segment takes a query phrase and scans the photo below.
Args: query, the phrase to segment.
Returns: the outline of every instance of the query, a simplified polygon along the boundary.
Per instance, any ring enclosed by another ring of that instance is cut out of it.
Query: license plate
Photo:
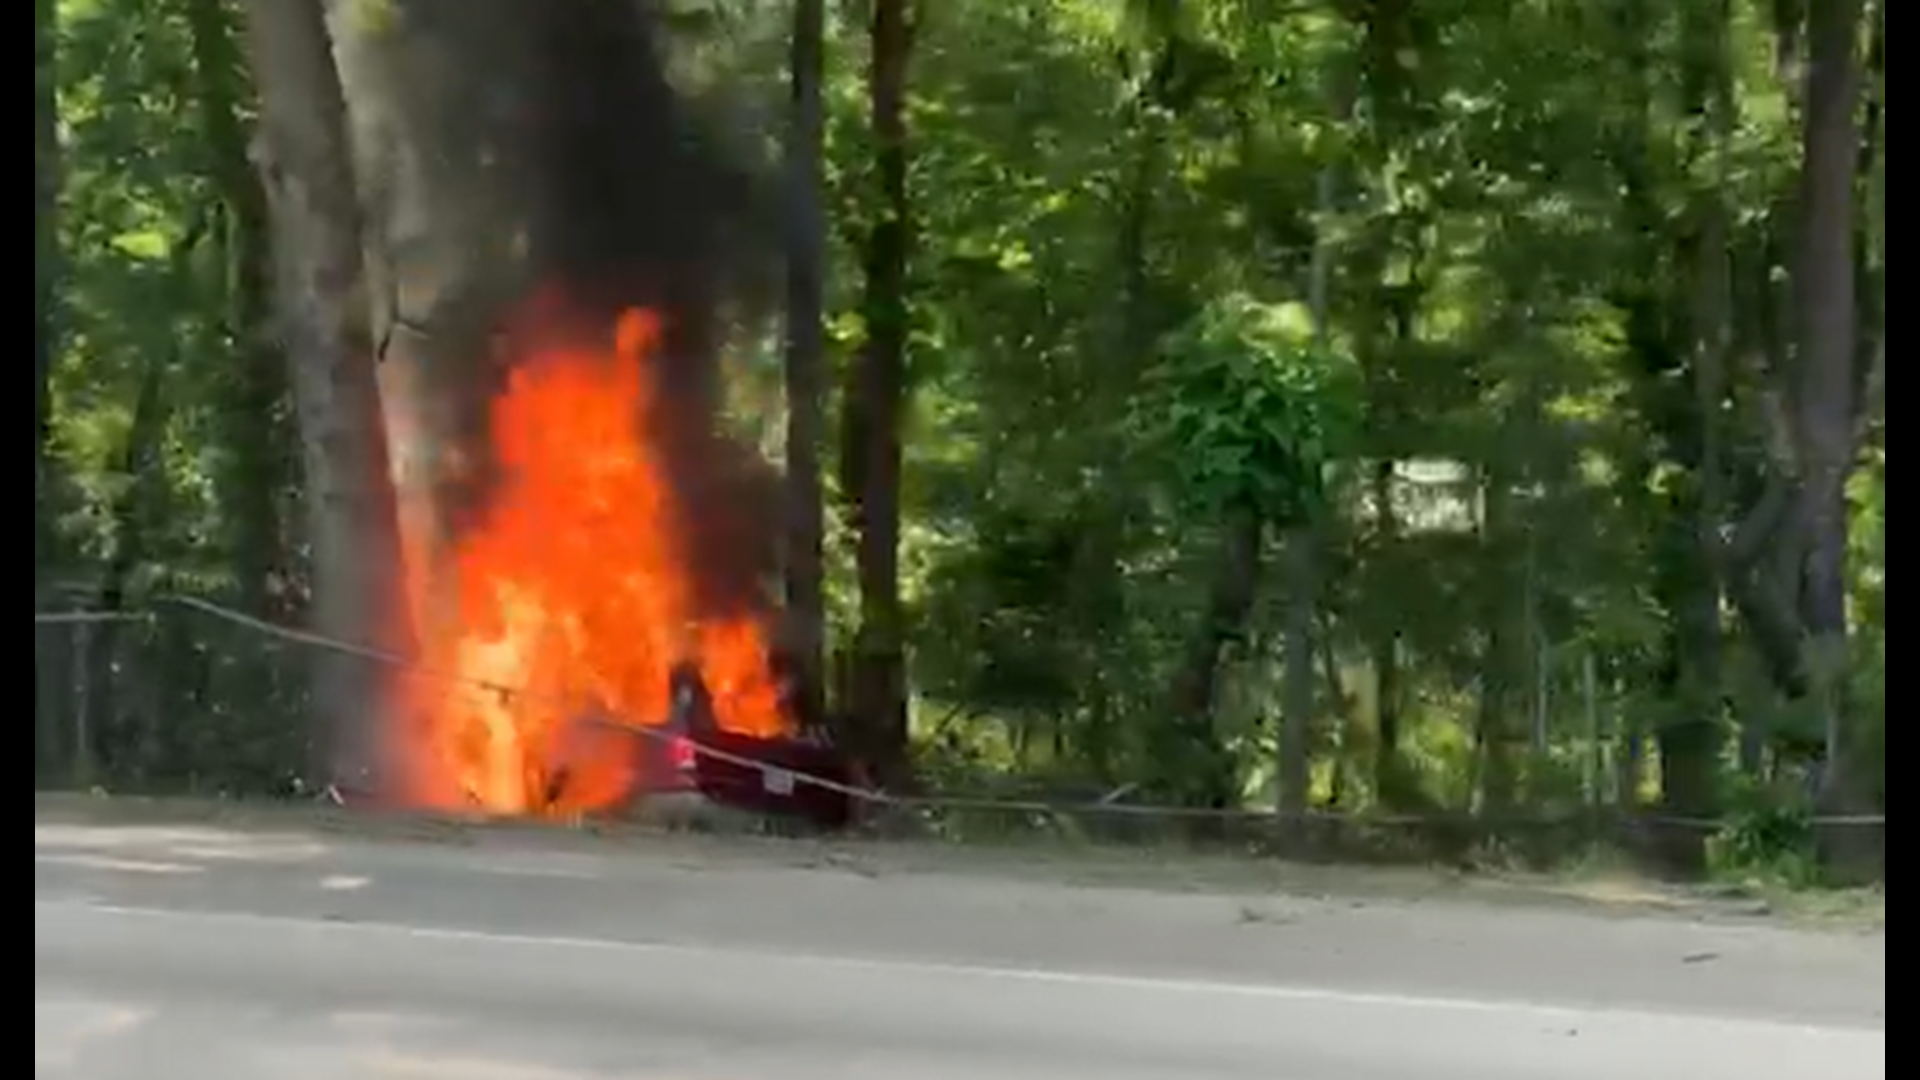
[[[771,767],[763,767],[762,772],[763,789],[767,793],[779,796],[791,796],[795,789],[795,775],[787,770]]]

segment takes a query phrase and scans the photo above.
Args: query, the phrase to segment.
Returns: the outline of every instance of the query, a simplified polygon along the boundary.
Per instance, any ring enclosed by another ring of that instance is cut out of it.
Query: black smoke
[[[665,50],[675,47],[652,5],[631,0],[489,0],[466,7],[465,18],[491,18],[492,49],[502,62],[492,89],[480,92],[496,111],[491,138],[505,155],[524,236],[525,292],[507,299],[508,363],[522,353],[526,335],[587,335],[604,345],[622,311],[641,306],[664,318],[664,346],[652,360],[658,407],[639,419],[662,445],[686,513],[696,586],[710,614],[759,606],[776,557],[778,488],[765,462],[721,432],[720,311],[752,299],[753,282],[766,280],[778,233],[757,170],[728,154],[670,82]]]

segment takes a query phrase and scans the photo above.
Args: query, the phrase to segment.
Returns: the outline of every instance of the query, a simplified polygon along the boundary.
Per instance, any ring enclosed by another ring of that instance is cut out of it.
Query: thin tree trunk
[[[1227,647],[1244,636],[1260,583],[1262,567],[1261,549],[1266,535],[1265,521],[1253,506],[1241,506],[1228,510],[1222,540],[1223,548],[1209,588],[1206,607],[1176,672],[1170,696],[1171,732],[1178,744],[1168,748],[1165,765],[1179,777],[1191,801],[1203,806],[1224,807],[1232,797],[1232,766],[1214,725],[1222,665]],[[1306,657],[1309,682],[1314,672],[1311,652]]]
[[[264,618],[282,615],[283,595],[277,584],[286,569],[281,497],[288,486],[292,464],[283,423],[288,395],[288,371],[272,340],[271,245],[264,192],[248,157],[248,138],[240,112],[251,90],[230,8],[220,0],[192,0],[188,6],[201,124],[212,166],[211,177],[227,216],[224,243],[231,289],[225,314],[229,339],[235,351],[233,390],[221,409],[231,466],[222,482],[239,600],[243,608]]]
[[[398,525],[363,291],[362,233],[341,88],[320,0],[251,0],[246,8],[249,55],[259,78],[262,137],[257,152],[275,240],[278,315],[293,378],[304,458],[314,573],[313,629],[329,638],[400,652],[411,650],[401,590]],[[388,703],[385,673],[365,661],[328,650],[311,654],[315,682],[313,743],[315,778],[363,790],[376,783],[383,710]]]
[[[1308,808],[1315,695],[1314,631],[1321,577],[1319,521],[1310,519],[1291,524],[1285,539],[1288,559],[1287,606],[1284,635],[1283,716],[1278,765],[1278,808],[1283,814],[1300,815]],[[1337,180],[1333,165],[1326,165],[1317,177],[1316,234],[1307,289],[1315,337],[1323,348],[1331,338],[1332,248],[1325,231],[1334,206]]]
[[[824,504],[820,461],[826,370],[824,326],[826,231],[822,202],[823,150],[824,0],[795,0],[790,63],[791,117],[788,135],[789,189],[793,204],[787,274],[785,385],[787,408],[786,453],[787,542],[784,560],[788,625],[804,717],[817,718],[823,714],[824,572]]]
[[[1702,188],[1689,208],[1691,226],[1678,260],[1688,288],[1686,354],[1692,382],[1690,401],[1676,399],[1673,411],[1685,438],[1675,439],[1696,481],[1674,497],[1672,539],[1666,557],[1674,640],[1674,710],[1661,734],[1663,796],[1669,811],[1686,816],[1710,816],[1715,810],[1726,707],[1724,678],[1723,585],[1714,551],[1725,516],[1722,406],[1727,395],[1731,324],[1731,275],[1728,263],[1729,227],[1720,191]],[[1690,8],[1682,42],[1683,97],[1694,122],[1692,152],[1701,163],[1712,161],[1730,131],[1732,102],[1726,53],[1727,10]],[[1705,853],[1690,833],[1672,854],[1690,864]]]
[[[902,450],[900,432],[904,402],[910,314],[907,274],[911,231],[907,184],[908,154],[905,108],[913,23],[908,0],[875,0],[871,25],[870,116],[879,191],[874,223],[867,239],[865,257],[867,341],[856,366],[844,408],[846,423],[843,462],[858,535],[856,559],[860,593],[860,621],[851,674],[851,706],[865,733],[866,750],[883,776],[896,785],[908,781],[904,630],[898,576]]]
[[[1523,661],[1519,633],[1523,623],[1507,572],[1517,557],[1514,494],[1511,475],[1498,461],[1483,476],[1482,564],[1480,617],[1484,644],[1480,668],[1480,686],[1475,735],[1479,766],[1476,785],[1482,808],[1496,818],[1513,810],[1517,794],[1518,773],[1514,759],[1513,703]]]
[[[130,586],[146,558],[151,531],[161,444],[168,422],[167,380],[178,359],[178,346],[148,360],[135,401],[125,444],[121,448],[118,465],[123,486],[107,511],[113,527],[113,544],[101,577],[95,607],[111,614],[128,610]],[[131,746],[116,718],[121,704],[114,689],[122,625],[109,620],[93,628],[85,657],[87,687],[79,729],[87,734],[91,744],[83,748],[87,761],[102,763],[120,779],[131,780],[146,763],[130,760]],[[182,272],[199,238],[191,235],[182,241],[173,258],[176,273]]]
[[[51,416],[51,375],[56,351],[59,250],[57,219],[59,179],[58,104],[56,68],[58,21],[56,0],[35,0],[35,332],[34,565],[36,610],[44,599],[54,555],[48,450]],[[36,632],[34,691],[35,695],[35,776],[52,774],[65,738],[58,678],[42,680],[42,671],[60,671],[55,661],[62,653],[57,643]]]
[[[1864,9],[1863,0],[1825,0],[1810,6],[1808,26],[1809,60],[1806,74],[1798,256],[1794,269],[1800,346],[1796,369],[1797,427],[1801,442],[1803,519],[1807,526],[1802,608],[1811,652],[1810,674],[1827,741],[1827,762],[1821,796],[1824,805],[1839,812],[1861,808],[1855,763],[1851,759],[1856,740],[1845,691],[1848,672],[1847,579],[1848,515],[1845,490],[1857,457],[1857,328],[1855,244],[1855,174],[1860,136],[1856,115],[1863,83],[1858,43]],[[1848,864],[1856,831],[1841,829],[1825,835],[1827,855],[1838,864]]]
[[[1315,691],[1314,629],[1319,578],[1318,537],[1310,523],[1289,529],[1283,540],[1287,562],[1287,595],[1284,621],[1282,715],[1278,776],[1278,809],[1285,815],[1301,815],[1309,808]]]
[[[57,78],[57,6],[54,0],[35,0],[35,304],[34,364],[36,373],[34,474],[35,480],[35,567],[36,591],[41,584],[51,555],[47,465],[47,446],[51,416],[51,374],[56,347],[57,320],[56,303],[59,259],[57,221],[59,169]]]

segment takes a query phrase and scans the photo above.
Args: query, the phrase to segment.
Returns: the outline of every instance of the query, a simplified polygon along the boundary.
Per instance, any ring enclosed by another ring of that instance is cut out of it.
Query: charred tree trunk
[[[294,386],[305,468],[314,582],[311,624],[319,635],[403,653],[411,648],[401,596],[399,535],[372,343],[363,306],[362,230],[343,98],[320,0],[251,0],[246,10],[248,52],[259,81],[261,137],[256,152],[274,236],[277,313]],[[313,768],[317,779],[355,788],[367,787],[378,762],[376,738],[388,729],[378,721],[387,702],[385,673],[366,661],[330,651],[312,653],[314,684]]]
[[[509,304],[530,288],[526,186],[531,148],[513,132],[537,94],[527,83],[526,47],[532,35],[496,1],[404,0],[374,8],[348,0],[325,0],[346,108],[366,229],[364,256],[380,391],[404,543],[417,619],[437,620],[450,581],[437,573],[458,531],[478,510],[484,484],[486,409],[502,383],[493,347]]]
[[[870,28],[869,108],[878,191],[874,219],[864,251],[866,341],[851,371],[843,408],[842,485],[852,503],[861,616],[849,674],[849,709],[862,728],[864,750],[890,784],[906,783],[909,777],[904,631],[898,576],[902,452],[900,427],[906,392],[906,354],[910,329],[908,266],[911,233],[906,114],[907,74],[913,30],[909,0],[875,0]]]
[[[791,113],[787,148],[792,209],[787,267],[786,341],[784,374],[787,411],[786,450],[786,538],[784,567],[789,635],[799,686],[799,708],[807,718],[823,716],[824,570],[824,514],[821,456],[826,368],[824,325],[826,234],[823,206],[823,152],[824,0],[795,0],[790,61]]]
[[[779,542],[777,497],[766,470],[714,426],[721,402],[717,314],[724,290],[748,284],[741,272],[767,252],[750,178],[719,154],[668,81],[661,50],[671,46],[646,5],[584,0],[400,0],[377,6],[328,0],[370,232],[368,261],[383,392],[408,550],[425,618],[444,617],[450,547],[486,512],[496,477],[489,427],[493,403],[528,344],[549,344],[553,334],[608,338],[625,311],[641,307],[661,317],[662,335],[648,372],[661,406],[635,418],[662,451],[684,518],[694,587],[712,610],[762,609]]]

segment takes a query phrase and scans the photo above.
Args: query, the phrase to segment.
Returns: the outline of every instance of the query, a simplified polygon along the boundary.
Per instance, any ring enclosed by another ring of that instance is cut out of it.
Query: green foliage
[[[1309,314],[1298,304],[1268,305],[1236,292],[1211,301],[1191,323],[1167,339],[1160,364],[1150,373],[1147,426],[1149,441],[1167,447],[1175,458],[1185,492],[1205,507],[1247,506],[1282,526],[1309,521],[1328,507],[1329,469],[1345,458],[1353,441],[1360,411],[1359,382],[1356,366],[1320,341]]]
[[[1798,888],[1820,883],[1811,810],[1803,799],[1771,793],[1753,784],[1743,784],[1734,796],[1726,824],[1710,839],[1708,847],[1710,866],[1715,875],[1742,882],[1778,883]]]
[[[1791,212],[1803,140],[1765,3],[1352,5],[1230,0],[1006,0],[920,6],[908,108],[914,236],[901,581],[929,780],[990,787],[1011,773],[1148,783],[1176,770],[1166,705],[1211,602],[1226,511],[1245,508],[1280,526],[1311,522],[1326,554],[1315,590],[1313,760],[1316,798],[1364,807],[1392,766],[1426,803],[1472,809],[1504,776],[1518,805],[1628,804],[1660,793],[1658,718],[1684,715],[1678,582],[1700,580],[1692,540],[1733,532],[1778,466],[1780,376],[1758,358],[1790,359]],[[66,0],[59,5],[61,343],[53,382],[61,577],[95,585],[130,551],[130,581],[236,593],[247,460],[272,451],[243,439],[240,345],[260,328],[236,325],[232,234],[216,184],[186,1]],[[676,0],[674,68],[705,108],[726,114],[751,160],[772,159],[784,110],[788,5],[764,0]],[[860,343],[861,251],[874,209],[864,12],[829,4],[825,201],[831,218],[828,329],[837,365]],[[1214,746],[1181,748],[1260,787],[1273,768],[1288,580],[1269,573],[1215,666]],[[1852,701],[1866,751],[1885,772],[1885,403],[1876,401],[1851,499]],[[1730,594],[1717,605],[1727,722],[1756,736],[1763,771],[1821,735],[1811,704],[1792,699]],[[1799,801],[1742,775],[1720,792],[1736,818],[1712,848],[1727,872],[1792,873],[1808,839]],[[1697,254],[1727,251],[1731,348],[1721,396],[1704,410]],[[743,422],[778,446],[776,328],[738,327]],[[225,713],[182,744],[250,745],[223,690],[242,666],[174,645],[161,667],[196,673],[199,710]],[[830,630],[844,636],[854,619],[849,522],[830,521]],[[1884,151],[1859,226],[1884,295]],[[161,375],[154,446],[132,445],[143,390]],[[1324,312],[1301,306],[1317,249],[1327,260]],[[1384,765],[1378,730],[1398,719],[1397,763]]]

